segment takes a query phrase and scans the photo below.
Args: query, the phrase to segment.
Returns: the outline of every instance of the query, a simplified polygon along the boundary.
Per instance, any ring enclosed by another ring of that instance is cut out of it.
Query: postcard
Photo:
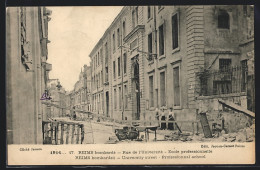
[[[212,164],[255,164],[255,93],[254,50],[254,5],[168,5],[166,6],[25,6],[10,7],[6,8],[6,51],[7,161],[8,166],[17,165],[185,165],[195,164],[199,165]]]

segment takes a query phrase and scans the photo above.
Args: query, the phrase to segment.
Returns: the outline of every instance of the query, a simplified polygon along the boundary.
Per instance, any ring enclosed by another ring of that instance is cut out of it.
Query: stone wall
[[[242,106],[243,108],[247,108],[247,100],[245,94],[239,94],[241,93],[237,94],[222,95],[214,96],[201,96],[197,98],[197,104],[199,108],[197,113],[205,112],[207,113],[207,117],[211,128],[212,128],[212,123],[215,122],[220,123],[223,118],[224,120],[224,127],[226,131],[226,133],[237,132],[241,129],[251,126],[252,122],[252,119],[245,115],[245,114],[234,111],[231,109],[223,107],[218,101],[218,99],[231,102],[238,105]]]

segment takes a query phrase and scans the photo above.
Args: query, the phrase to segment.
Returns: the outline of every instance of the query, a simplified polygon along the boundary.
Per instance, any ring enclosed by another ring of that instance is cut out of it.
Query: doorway
[[[109,92],[107,90],[106,95],[106,116],[109,117]]]
[[[132,60],[132,88],[133,104],[133,119],[136,120],[140,120],[140,87],[139,70],[139,63],[138,56],[135,56]]]

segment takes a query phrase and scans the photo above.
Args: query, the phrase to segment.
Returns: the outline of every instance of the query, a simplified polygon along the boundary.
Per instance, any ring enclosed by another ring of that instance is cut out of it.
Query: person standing
[[[165,111],[164,113],[164,108],[162,108],[161,117],[161,121],[165,121],[166,120]],[[166,122],[161,122],[161,129],[164,130],[166,129]]]
[[[76,120],[76,117],[75,106],[73,106],[73,120]]]
[[[155,119],[156,123],[155,121],[156,126],[160,127],[158,126],[160,126],[159,119],[160,115],[159,117],[159,110],[156,106],[155,113]]]
[[[175,120],[175,116],[173,110],[173,109],[171,106],[169,113],[168,121],[169,120],[170,121],[174,121]],[[174,123],[173,122],[169,122],[168,125],[168,129],[170,130],[174,130],[174,125],[173,127]]]

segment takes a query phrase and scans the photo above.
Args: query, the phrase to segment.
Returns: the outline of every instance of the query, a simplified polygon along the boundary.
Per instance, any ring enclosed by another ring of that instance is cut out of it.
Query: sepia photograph
[[[254,5],[176,5],[150,6],[19,6],[6,8],[6,94],[7,156],[9,165],[58,165],[95,165],[186,164],[194,163],[203,164],[228,164],[235,163],[255,164],[255,76],[254,45]]]

